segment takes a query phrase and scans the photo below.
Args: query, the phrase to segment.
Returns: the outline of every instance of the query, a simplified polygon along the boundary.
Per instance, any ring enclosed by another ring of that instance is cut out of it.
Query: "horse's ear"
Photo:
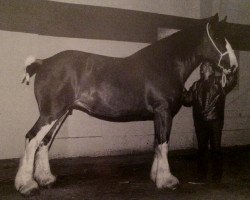
[[[227,17],[226,15],[223,20],[220,21],[220,27],[223,29],[225,29],[227,22],[226,23]]]
[[[208,24],[209,22],[209,26],[211,30],[216,30],[219,24],[219,17],[217,12],[215,15],[210,18]]]
[[[218,13],[215,14],[215,15],[210,18],[209,23],[212,24],[218,23],[219,19]]]
[[[227,19],[227,16],[225,16],[223,20],[220,21],[223,23],[225,23]]]
[[[218,13],[217,12],[213,17],[216,18],[217,22],[219,19]]]

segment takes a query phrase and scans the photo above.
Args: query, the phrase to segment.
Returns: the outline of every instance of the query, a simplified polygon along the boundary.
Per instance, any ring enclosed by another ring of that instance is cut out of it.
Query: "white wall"
[[[38,117],[38,112],[36,103],[33,92],[33,80],[29,86],[20,84],[24,60],[29,55],[34,55],[40,58],[44,58],[66,49],[76,49],[106,55],[121,57],[129,55],[142,48],[148,44],[125,42],[100,40],[78,39],[74,39],[59,37],[51,37],[32,34],[4,31],[0,31],[0,39],[1,43],[0,54],[0,95],[1,99],[0,108],[0,128],[1,132],[0,145],[0,159],[21,157],[24,147],[24,137],[27,132],[35,122]],[[78,111],[74,111],[72,116],[68,118],[58,135],[51,150],[51,157],[58,157],[81,156],[94,156],[127,153],[137,151],[151,150],[153,145],[153,122],[145,122],[116,123],[103,121],[91,117],[84,113]],[[241,76],[239,89],[230,95],[228,102],[238,99],[227,107],[226,124],[225,129],[232,134],[227,134],[223,141],[225,145],[246,144],[250,143],[247,133],[249,132],[249,92],[247,92],[247,82],[249,79],[249,68],[247,68],[249,61],[249,54],[245,52],[240,53],[241,61]],[[128,9],[197,18],[201,17],[200,8],[200,1],[196,0],[187,1],[177,0],[166,1],[162,0],[153,1],[147,0],[105,0],[101,1],[93,0],[72,0],[71,2]],[[176,117],[174,123],[171,136],[171,149],[189,148],[194,146],[194,138],[191,109],[184,107]],[[247,94],[237,98],[245,91]],[[195,74],[191,80],[198,78]],[[244,104],[248,106],[246,111]],[[240,131],[234,131],[238,129],[244,129]]]

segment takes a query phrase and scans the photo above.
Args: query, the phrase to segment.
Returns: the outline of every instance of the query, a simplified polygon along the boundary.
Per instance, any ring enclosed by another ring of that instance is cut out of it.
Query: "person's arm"
[[[193,91],[195,86],[195,82],[190,88],[188,91],[187,91],[185,87],[184,88],[182,96],[182,105],[187,106],[185,107],[189,107],[192,106],[193,102]]]
[[[232,89],[236,86],[238,78],[238,72],[239,74],[238,70],[239,72],[238,68],[236,69],[235,69],[232,73],[227,76],[227,80],[224,90],[225,90],[225,94],[228,94],[231,90],[232,92]]]

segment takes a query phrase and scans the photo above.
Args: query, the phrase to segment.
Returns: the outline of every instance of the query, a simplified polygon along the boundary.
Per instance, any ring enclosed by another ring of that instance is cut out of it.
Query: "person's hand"
[[[227,75],[231,73],[233,71],[230,69],[223,69],[223,74]]]

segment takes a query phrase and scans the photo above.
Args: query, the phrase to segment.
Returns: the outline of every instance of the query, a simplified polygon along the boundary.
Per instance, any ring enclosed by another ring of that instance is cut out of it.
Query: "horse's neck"
[[[198,67],[202,60],[200,55],[199,57],[199,48],[200,44],[195,45],[195,47],[192,43],[190,47],[187,43],[182,46],[182,49],[174,53],[174,58],[175,56],[174,63],[175,63],[173,67],[174,67],[176,71],[181,82],[184,84],[185,82],[194,70]]]
[[[155,43],[137,52],[133,56],[142,56],[142,58],[148,60],[152,59],[158,62],[162,61],[162,63],[167,63],[170,62],[166,59],[174,59],[175,65],[171,66],[167,65],[167,67],[174,67],[174,69],[179,75],[181,81],[184,84],[187,79],[194,70],[194,69],[198,67],[201,62],[201,57],[198,55],[203,35],[203,30],[201,26],[199,29],[194,30],[192,29],[184,31],[179,32],[173,35],[158,41]]]
[[[200,57],[195,54],[195,51],[194,53],[185,59],[182,64],[178,66],[180,77],[183,83],[185,83],[188,78],[191,74],[200,64],[202,60]]]
[[[176,67],[180,78],[183,83],[183,85],[190,75],[194,70],[194,69],[198,67],[202,60],[200,55],[199,57],[199,54],[200,48],[202,41],[203,35],[203,31],[202,27],[194,31],[194,30],[190,29],[189,31],[183,31],[178,34],[175,38],[173,38],[172,42],[169,42],[168,39],[162,41],[162,45],[165,46],[164,51],[169,51],[171,55],[173,52],[173,57],[175,57],[175,64],[177,64],[173,67]]]

